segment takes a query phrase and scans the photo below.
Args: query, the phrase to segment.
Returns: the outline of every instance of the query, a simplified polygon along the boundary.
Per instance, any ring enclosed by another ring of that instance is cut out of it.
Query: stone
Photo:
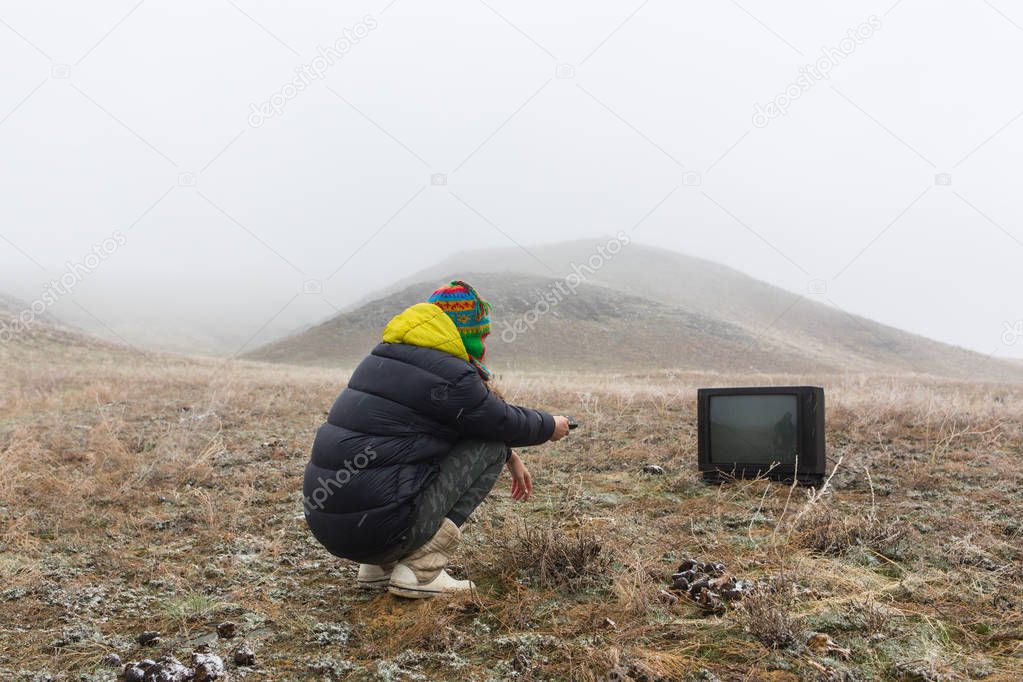
[[[136,663],[130,663],[125,665],[118,678],[122,682],[143,682],[145,675],[145,670]]]
[[[211,653],[199,653],[197,652],[192,654],[192,666],[194,670],[194,678],[195,682],[207,682],[220,679],[224,676],[226,672],[223,660],[215,654]]]
[[[687,596],[706,613],[720,614],[725,611],[727,601],[742,599],[751,591],[750,582],[740,580],[726,572],[726,568],[722,563],[705,561],[690,558],[684,560],[679,566],[679,570],[671,576],[672,583],[668,590]]]
[[[161,640],[161,633],[158,631],[145,631],[137,636],[136,641],[141,646],[154,646],[159,644]]]
[[[243,642],[235,651],[233,655],[234,663],[239,666],[251,666],[255,665],[255,654],[251,644],[247,642]]]
[[[185,682],[193,677],[193,671],[186,667],[179,661],[175,658],[171,656],[164,656],[145,669],[144,682]]]
[[[678,573],[693,572],[700,563],[698,560],[692,559],[685,559],[680,565],[677,570]]]

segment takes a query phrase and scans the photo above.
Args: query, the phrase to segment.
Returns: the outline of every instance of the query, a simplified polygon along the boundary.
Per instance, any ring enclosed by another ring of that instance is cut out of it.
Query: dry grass
[[[889,558],[904,558],[908,552],[907,539],[910,533],[908,525],[899,519],[887,517],[881,518],[869,512],[846,514],[830,507],[821,507],[803,516],[796,525],[796,541],[799,545],[823,554],[840,555],[855,547],[860,547]]]
[[[797,613],[796,587],[787,576],[781,575],[758,585],[751,594],[736,605],[734,614],[737,624],[745,631],[767,646],[775,649],[789,647],[801,641],[806,629],[805,619]]]
[[[534,499],[521,506],[510,501],[506,479],[465,528],[464,548],[453,569],[480,584],[479,598],[413,603],[353,590],[354,566],[323,553],[301,522],[300,480],[312,434],[345,379],[344,372],[119,354],[111,349],[40,349],[0,357],[0,679],[18,679],[19,671],[45,671],[57,679],[114,679],[100,661],[111,651],[131,660],[167,652],[184,659],[227,618],[255,646],[260,679],[516,679],[644,680],[719,679],[966,678],[1017,679],[1023,676],[1023,553],[1020,549],[1023,485],[1023,388],[1009,385],[952,383],[927,378],[734,376],[666,372],[654,375],[521,374],[500,380],[507,399],[575,415],[583,426],[567,441],[523,451],[534,475]],[[695,389],[701,385],[821,382],[828,390],[830,455],[843,463],[823,494],[755,480],[708,488],[695,475]],[[753,597],[718,616],[706,616],[691,602],[667,603],[658,596],[682,557],[712,559],[759,585]],[[807,649],[804,635],[823,631],[852,654],[844,660]],[[143,630],[161,630],[161,646],[141,649],[133,640]],[[664,466],[667,476],[643,475],[647,463]],[[227,656],[235,644],[213,640],[214,649]]]
[[[556,526],[533,526],[523,523],[510,540],[502,554],[502,563],[508,570],[528,583],[544,589],[560,589],[578,590],[588,587],[609,585],[611,580],[609,569],[613,549],[607,541],[598,537],[591,531],[583,530],[567,533]]]

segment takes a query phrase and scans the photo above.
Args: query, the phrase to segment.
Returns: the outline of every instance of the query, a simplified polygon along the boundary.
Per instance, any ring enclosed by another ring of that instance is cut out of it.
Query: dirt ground
[[[163,663],[145,679],[176,679],[200,669],[197,679],[454,680],[882,680],[1023,680],[1023,385],[949,383],[916,377],[742,377],[663,372],[655,375],[522,374],[500,377],[500,387],[510,401],[575,415],[583,426],[565,441],[521,451],[534,476],[534,498],[523,505],[511,501],[507,474],[470,522],[452,572],[478,582],[478,597],[412,602],[354,589],[355,565],[329,556],[311,537],[302,521],[301,478],[312,435],[347,377],[339,371],[151,356],[130,358],[91,352],[26,360],[7,357],[0,378],[0,680],[115,680],[125,663],[173,655],[187,672]],[[695,470],[697,386],[795,382],[821,383],[828,391],[828,448],[834,475],[827,490],[815,491],[762,481],[706,487]],[[686,558],[717,563],[749,589],[710,612],[684,593],[667,589]],[[232,622],[235,636],[219,637],[217,625]],[[254,660],[233,659],[244,642]]]

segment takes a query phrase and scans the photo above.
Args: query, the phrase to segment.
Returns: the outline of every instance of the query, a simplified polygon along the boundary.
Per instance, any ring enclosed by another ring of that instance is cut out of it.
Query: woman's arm
[[[452,386],[448,392],[445,411],[451,416],[454,428],[467,437],[476,437],[505,443],[511,447],[535,445],[563,437],[567,430],[567,419],[561,417],[557,418],[545,411],[511,405],[491,392],[474,371]]]

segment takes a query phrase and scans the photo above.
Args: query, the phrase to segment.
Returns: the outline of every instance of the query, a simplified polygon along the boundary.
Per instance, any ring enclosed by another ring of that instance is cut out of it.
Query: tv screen
[[[816,485],[822,481],[826,471],[825,414],[825,397],[823,388],[811,386],[767,386],[763,387],[738,387],[702,388],[698,390],[698,463],[704,479],[711,483],[764,476],[773,480],[790,481]]]
[[[755,464],[768,466],[775,462],[787,465],[794,465],[797,459],[799,426],[798,419],[799,407],[796,395],[775,394],[771,395],[716,395],[709,399],[709,457],[712,464]]]

